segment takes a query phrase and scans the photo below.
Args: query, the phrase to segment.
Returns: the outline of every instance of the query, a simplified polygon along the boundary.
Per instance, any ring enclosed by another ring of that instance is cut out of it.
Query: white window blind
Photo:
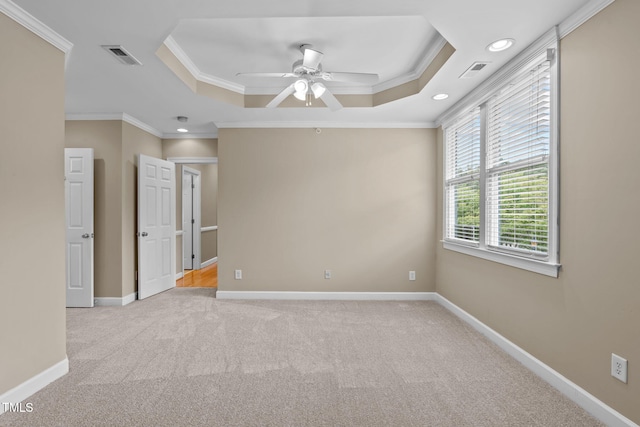
[[[558,71],[557,40],[550,35],[549,43],[542,43],[524,52],[522,61],[491,78],[466,106],[456,106],[444,126],[443,248],[555,277],[558,275],[558,138],[557,119],[558,93],[557,89]]]
[[[489,100],[487,107],[486,205],[487,246],[494,249],[524,255],[546,257],[548,253],[549,223],[549,164],[551,105],[550,65],[548,61],[544,61],[533,69],[516,78]]]
[[[476,108],[463,116],[450,126],[446,128],[445,134],[446,142],[446,169],[445,198],[446,202],[445,213],[446,238],[458,240],[477,245],[479,241],[480,221],[480,132],[480,108]]]

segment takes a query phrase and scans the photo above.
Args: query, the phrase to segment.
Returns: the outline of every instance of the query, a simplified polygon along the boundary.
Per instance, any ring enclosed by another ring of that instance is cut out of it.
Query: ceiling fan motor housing
[[[322,70],[322,65],[320,64],[315,68],[310,68],[303,65],[303,60],[298,60],[293,63],[292,68],[292,72],[297,75],[305,75],[305,74],[314,76],[313,75],[316,73],[320,73]]]

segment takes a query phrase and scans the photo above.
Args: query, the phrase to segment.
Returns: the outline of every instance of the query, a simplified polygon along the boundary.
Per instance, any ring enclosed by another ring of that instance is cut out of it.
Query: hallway
[[[198,270],[185,270],[183,278],[178,279],[176,282],[176,287],[188,287],[193,288],[197,287],[208,288],[217,288],[218,282],[218,268],[217,262]]]

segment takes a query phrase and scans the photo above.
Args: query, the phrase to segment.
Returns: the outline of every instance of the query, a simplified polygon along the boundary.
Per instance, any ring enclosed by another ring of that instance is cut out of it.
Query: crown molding
[[[235,92],[243,94],[245,93],[245,87],[241,85],[201,72],[201,71],[171,35],[169,35],[164,42],[165,46],[169,49],[178,60],[192,75],[196,80],[223,88]]]
[[[123,120],[123,113],[69,113],[65,115],[65,120],[72,121],[89,121],[94,120],[98,121],[119,120]]]
[[[163,133],[162,136],[163,139],[214,139],[218,138],[218,133],[216,130],[215,132],[205,133]]]
[[[375,85],[371,88],[374,94],[385,90],[390,89],[420,78],[427,68],[446,44],[447,40],[443,38],[440,34],[437,34],[429,45],[429,47],[421,57],[421,59],[415,69],[407,73],[381,83]]]
[[[436,124],[432,122],[351,122],[347,123],[341,122],[333,122],[329,121],[325,122],[314,121],[310,122],[305,121],[295,122],[267,122],[252,121],[248,122],[229,122],[215,123],[217,127],[221,129],[240,128],[266,128],[270,129],[275,128],[317,128],[356,129],[424,129],[437,128]]]
[[[443,38],[440,34],[436,35],[426,50],[420,57],[420,61],[414,69],[408,72],[381,83],[371,86],[356,85],[352,86],[344,85],[330,87],[331,92],[335,94],[364,95],[369,95],[384,91],[401,85],[419,78],[446,44],[447,40]],[[274,95],[280,93],[282,87],[248,87],[208,74],[202,72],[191,59],[188,55],[170,34],[165,40],[164,44],[195,79],[202,82],[216,86],[238,93],[246,95]]]
[[[327,82],[321,79],[317,80],[322,83],[335,95],[370,95],[374,94],[373,88],[370,86],[349,86],[345,85],[335,86],[331,86],[331,82]],[[257,87],[245,88],[244,95],[278,95],[288,84],[292,83],[297,79],[293,77],[286,81],[287,77],[282,79],[284,85],[277,87]]]
[[[163,138],[163,133],[141,121],[136,118],[131,116],[126,113],[122,113],[123,121],[124,121],[130,124],[159,138]]]
[[[569,17],[558,25],[560,38],[563,38],[599,12],[614,2],[616,0],[592,0],[579,9]]]
[[[118,120],[126,122],[138,128],[159,138],[163,138],[164,134],[151,126],[126,113],[73,113],[66,114],[65,119],[71,121],[92,121],[90,120],[101,121]]]
[[[11,1],[9,0],[0,0],[0,12],[1,12],[41,38],[54,46],[63,52],[64,52],[66,58],[74,45],[45,24]]]

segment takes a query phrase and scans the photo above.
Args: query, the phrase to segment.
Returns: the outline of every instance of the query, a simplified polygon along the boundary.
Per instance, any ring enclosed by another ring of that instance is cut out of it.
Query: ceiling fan
[[[323,71],[321,63],[323,53],[314,49],[308,44],[298,46],[303,55],[303,59],[294,61],[291,72],[277,73],[237,73],[237,76],[256,77],[294,78],[298,79],[288,86],[266,105],[267,108],[275,108],[292,94],[298,99],[305,102],[308,107],[313,99],[321,98],[325,105],[333,111],[340,109],[342,105],[320,80],[346,82],[371,85],[378,81],[378,75],[369,73],[335,72]]]

